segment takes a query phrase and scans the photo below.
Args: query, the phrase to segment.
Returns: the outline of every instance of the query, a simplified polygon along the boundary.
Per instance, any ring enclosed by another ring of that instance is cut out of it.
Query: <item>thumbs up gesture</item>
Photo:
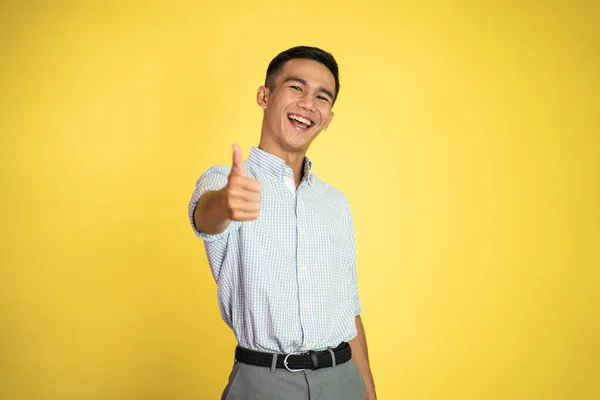
[[[259,215],[261,202],[261,186],[258,181],[249,177],[242,161],[242,153],[240,148],[237,144],[233,144],[233,159],[232,168],[228,178],[228,183],[222,190],[222,206],[224,207],[225,213],[228,219],[236,221],[247,221],[257,219]]]

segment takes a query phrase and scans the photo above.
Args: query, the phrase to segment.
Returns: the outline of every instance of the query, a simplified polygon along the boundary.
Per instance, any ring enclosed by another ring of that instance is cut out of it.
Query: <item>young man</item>
[[[199,178],[189,206],[190,221],[197,235],[203,239],[208,260],[218,288],[218,301],[222,317],[238,339],[233,369],[222,399],[324,399],[329,400],[376,399],[375,388],[369,364],[356,277],[356,252],[353,222],[348,201],[341,192],[319,179],[312,171],[312,163],[305,155],[311,143],[330,123],[333,117],[332,108],[339,91],[338,65],[332,55],[318,48],[301,46],[289,49],[276,56],[268,66],[265,84],[258,89],[257,101],[264,114],[259,146],[251,149],[248,159],[244,161],[239,146],[233,145],[233,161],[231,166],[219,165],[210,168]]]

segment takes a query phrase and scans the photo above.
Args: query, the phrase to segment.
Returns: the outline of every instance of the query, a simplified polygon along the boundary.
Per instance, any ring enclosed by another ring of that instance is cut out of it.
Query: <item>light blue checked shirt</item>
[[[262,198],[260,214],[257,220],[243,222],[233,221],[223,233],[211,235],[200,232],[194,224],[193,212],[201,196],[206,192],[222,189],[226,184],[231,167],[224,165],[213,166],[200,176],[189,204],[189,217],[195,233],[203,240],[209,264],[218,288],[218,303],[223,320],[233,331],[240,345],[253,350],[280,353],[302,352],[333,347],[356,336],[355,316],[361,313],[356,274],[356,250],[353,221],[348,201],[342,193],[313,174],[311,161],[305,157],[303,180],[296,190],[293,181],[293,173],[283,160],[256,147],[252,147],[248,159],[244,163],[250,177],[258,180],[262,186]]]

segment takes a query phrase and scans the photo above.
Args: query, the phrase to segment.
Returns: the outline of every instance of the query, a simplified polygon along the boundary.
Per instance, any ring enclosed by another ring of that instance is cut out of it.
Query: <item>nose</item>
[[[310,92],[306,92],[299,100],[298,102],[298,106],[308,111],[312,112],[316,111],[315,106],[315,101],[312,94]]]

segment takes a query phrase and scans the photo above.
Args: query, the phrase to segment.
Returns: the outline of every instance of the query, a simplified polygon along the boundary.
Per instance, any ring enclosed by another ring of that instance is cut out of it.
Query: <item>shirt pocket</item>
[[[324,221],[316,228],[316,237],[319,249],[318,251],[323,261],[326,262],[327,266],[336,270],[341,268],[344,262],[344,252],[348,245],[346,236],[342,230],[333,221]]]

